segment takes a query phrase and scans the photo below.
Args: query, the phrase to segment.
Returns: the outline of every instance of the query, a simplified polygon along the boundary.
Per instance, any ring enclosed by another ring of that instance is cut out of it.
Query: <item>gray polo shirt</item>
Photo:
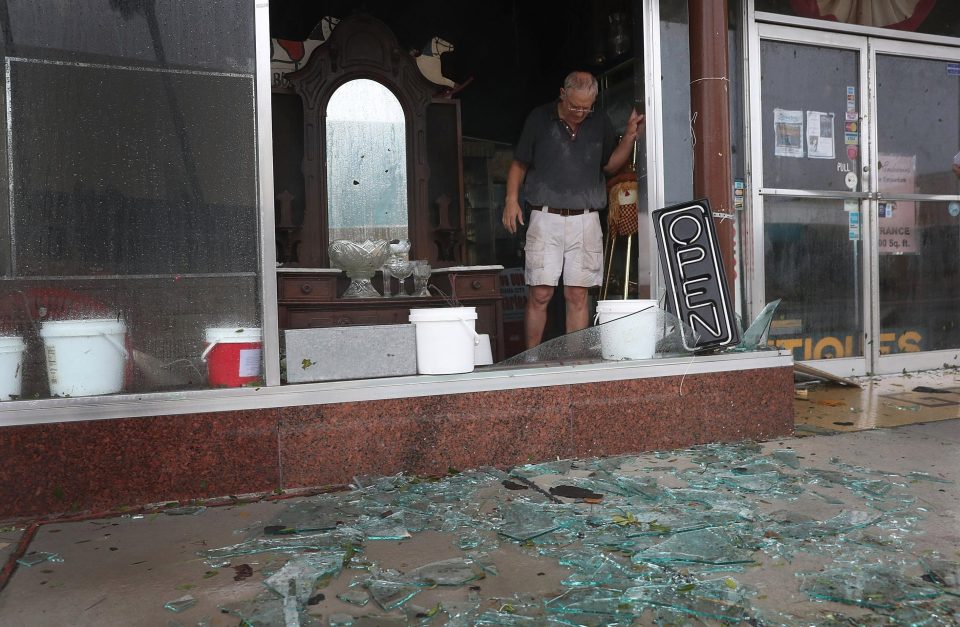
[[[607,204],[606,181],[603,169],[616,145],[615,131],[606,115],[600,111],[589,114],[580,125],[574,138],[557,113],[557,100],[536,108],[529,114],[514,152],[514,159],[528,166],[521,193],[523,200],[532,204],[574,209],[603,209]]]

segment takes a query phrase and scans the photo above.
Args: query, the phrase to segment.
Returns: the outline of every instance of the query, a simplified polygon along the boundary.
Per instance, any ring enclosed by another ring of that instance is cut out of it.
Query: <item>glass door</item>
[[[960,365],[956,349],[960,347],[960,51],[953,48],[871,39],[869,45],[876,98],[874,105],[876,178],[876,266],[878,292],[873,325],[877,328],[875,372],[882,373]]]
[[[763,238],[753,251],[761,284],[755,288],[757,302],[783,299],[769,337],[774,344],[793,351],[795,359],[841,376],[886,373],[960,365],[960,173],[960,49],[760,24],[757,52],[759,94],[753,101],[755,206],[755,223],[763,226]]]
[[[872,192],[866,96],[868,51],[865,38],[760,25],[759,56],[759,103],[754,102],[754,182],[758,188],[756,222],[763,227],[762,249],[755,249],[755,264],[765,302],[782,299],[769,339],[778,346],[792,350],[796,361],[813,361],[814,366],[842,376],[865,374],[871,348],[868,309],[871,290],[867,261],[870,257],[868,201]]]

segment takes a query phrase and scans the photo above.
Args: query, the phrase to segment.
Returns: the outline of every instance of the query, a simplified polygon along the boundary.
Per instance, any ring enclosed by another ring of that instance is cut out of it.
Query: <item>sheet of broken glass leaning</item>
[[[376,625],[409,624],[498,625],[721,624],[745,622],[756,625],[954,625],[960,612],[960,565],[955,556],[912,551],[918,523],[929,514],[929,503],[914,496],[917,484],[951,483],[926,472],[897,473],[857,466],[837,458],[814,466],[788,448],[764,453],[759,444],[708,445],[677,451],[589,460],[566,460],[501,470],[489,468],[431,478],[398,475],[379,478],[355,477],[353,490],[285,502],[277,517],[241,531],[242,542],[201,552],[206,567],[243,569],[248,560],[266,564],[262,591],[256,599],[220,606],[249,625]],[[544,598],[517,594],[510,598],[480,600],[480,580],[500,576],[493,556],[508,546],[555,562],[568,572],[557,593]],[[461,556],[434,562],[429,556],[404,571],[383,568],[365,555],[372,542],[409,539],[422,532],[441,533]],[[797,616],[765,607],[756,587],[747,583],[750,568],[792,567],[813,557],[821,567],[790,579],[811,613]],[[353,609],[318,618],[310,612],[335,587],[337,599]],[[846,603],[850,613],[817,614],[818,599]],[[418,604],[418,595],[438,588],[456,592],[441,602]]]
[[[696,353],[725,351],[740,352],[767,349],[767,336],[770,324],[780,300],[776,300],[765,307],[750,326],[741,333],[741,340],[735,347],[697,348],[699,336],[696,330],[662,308],[648,306],[609,321],[601,322],[598,317],[593,326],[549,340],[535,347],[496,364],[492,368],[509,368],[586,363],[664,358],[692,355]],[[743,325],[739,319],[736,324]],[[648,303],[653,301],[638,301]]]

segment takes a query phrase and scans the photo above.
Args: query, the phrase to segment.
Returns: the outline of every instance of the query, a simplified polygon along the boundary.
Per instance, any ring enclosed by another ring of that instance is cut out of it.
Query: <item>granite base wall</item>
[[[793,433],[793,371],[788,367],[497,391],[257,410],[0,427],[0,521],[70,512],[110,510],[152,503],[346,483],[358,474],[443,474],[450,468],[464,469],[487,465],[505,467],[551,459],[613,455],[715,442],[773,438]]]

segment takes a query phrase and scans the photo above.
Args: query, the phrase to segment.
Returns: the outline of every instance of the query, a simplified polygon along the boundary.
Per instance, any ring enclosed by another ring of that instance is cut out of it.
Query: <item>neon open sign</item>
[[[696,339],[684,337],[684,342],[688,349],[719,348],[736,345],[740,334],[728,292],[724,270],[709,203],[705,198],[660,209],[653,212],[654,229],[668,289],[666,307],[695,332]]]

